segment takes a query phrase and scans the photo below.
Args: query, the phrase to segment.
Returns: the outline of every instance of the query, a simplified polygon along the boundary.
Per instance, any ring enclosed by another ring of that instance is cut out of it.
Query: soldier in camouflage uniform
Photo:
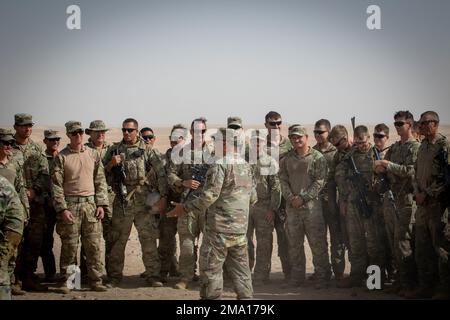
[[[25,183],[30,206],[30,218],[24,230],[22,247],[19,251],[19,257],[17,261],[16,273],[22,282],[22,288],[27,291],[46,291],[48,288],[38,283],[34,273],[37,267],[38,259],[40,254],[46,226],[46,217],[44,207],[45,198],[47,195],[45,191],[49,175],[48,163],[41,147],[36,143],[30,139],[33,123],[31,114],[16,114],[14,127],[15,131],[15,142],[13,146],[13,153],[19,164],[24,167]]]
[[[270,111],[265,116],[265,126],[269,133],[267,137],[267,149],[269,154],[278,162],[292,150],[292,146],[289,139],[281,135],[281,128],[282,122],[281,115],[274,111]],[[291,264],[289,259],[288,236],[285,228],[286,216],[286,200],[282,197],[280,208],[276,213],[274,219],[274,224],[277,237],[278,253],[280,259],[285,280],[289,280],[291,272]]]
[[[433,111],[427,111],[420,116],[421,132],[425,137],[419,148],[415,167],[414,191],[417,208],[415,219],[415,227],[416,231],[415,238],[415,255],[418,272],[418,279],[419,285],[418,289],[406,295],[407,298],[427,298],[432,297],[436,279],[440,279],[433,298],[440,299],[449,299],[449,276],[448,263],[438,254],[443,234],[444,227],[443,216],[446,208],[445,204],[449,196],[447,186],[448,181],[446,176],[448,165],[449,142],[442,134],[438,133],[439,125],[439,115]]]
[[[247,233],[249,244],[249,257],[250,269],[252,269],[255,261],[254,250],[250,250],[253,246],[253,233],[256,232],[257,249],[256,250],[256,264],[254,272],[253,281],[253,285],[260,285],[268,283],[271,267],[271,261],[273,245],[274,215],[279,208],[281,201],[281,189],[278,174],[278,164],[272,157],[268,156],[265,149],[266,145],[266,138],[260,130],[253,130],[251,138],[251,148],[256,161],[250,161],[255,182],[257,197],[257,201],[254,205],[250,207],[248,232]]]
[[[13,185],[5,178],[0,175],[0,300],[11,300],[11,289],[9,268],[11,259],[14,259],[17,246],[18,246],[21,240],[24,224],[24,219],[25,215],[23,206]]]
[[[289,127],[289,137],[294,148],[280,161],[280,175],[281,189],[287,204],[287,219],[286,224],[292,272],[289,286],[300,286],[304,284],[306,272],[306,261],[304,249],[305,234],[311,249],[317,282],[315,288],[320,289],[326,287],[328,278],[331,271],[326,238],[326,229],[322,209],[322,204],[319,200],[319,194],[325,183],[327,168],[326,160],[322,154],[308,145],[308,135],[306,130],[303,126],[296,124]]]
[[[137,230],[142,249],[142,258],[145,268],[145,276],[149,285],[155,287],[164,286],[160,280],[160,261],[157,248],[157,240],[159,235],[157,215],[165,210],[167,206],[167,198],[168,190],[164,166],[160,158],[155,152],[153,148],[147,148],[143,140],[138,137],[138,123],[135,119],[129,118],[122,123],[123,140],[109,148],[104,160],[106,171],[110,174],[115,170],[122,168],[125,175],[119,175],[120,181],[113,182],[116,187],[112,223],[112,247],[107,271],[111,286],[117,286],[122,280],[126,247],[133,223]],[[147,175],[152,167],[156,173],[157,177],[158,192],[161,198],[150,209],[147,205],[146,200],[149,189]],[[121,193],[126,190],[126,194]]]
[[[330,237],[330,242],[331,264],[336,281],[342,279],[343,277],[345,266],[345,247],[341,230],[341,226],[339,213],[337,209],[336,198],[335,193],[331,199],[328,196],[328,185],[327,182],[319,195],[322,203],[322,209],[326,227],[329,231]],[[333,159],[336,153],[337,149],[329,142],[328,138],[331,128],[330,122],[326,119],[320,119],[315,124],[314,133],[317,144],[312,148],[322,153],[327,162],[327,168],[331,167]]]
[[[84,145],[95,150],[99,153],[100,159],[104,160],[108,150],[112,145],[105,140],[106,132],[109,130],[102,120],[95,120],[90,123],[90,127],[85,129],[85,133],[90,136],[87,143]],[[108,192],[109,206],[106,208],[104,218],[100,221],[102,222],[103,236],[105,243],[105,268],[108,270],[109,259],[110,255],[112,242],[111,237],[112,212],[115,194],[112,188],[112,179],[111,175],[105,173],[108,186]],[[83,278],[87,276],[86,259],[83,245],[81,246],[80,265],[81,273]]]
[[[238,299],[251,299],[253,293],[250,270],[248,264],[247,240],[246,235],[248,224],[248,217],[252,191],[252,176],[250,166],[238,152],[235,146],[237,140],[236,131],[228,129],[221,128],[215,136],[215,144],[216,162],[208,171],[205,185],[198,197],[189,199],[183,204],[179,204],[168,214],[176,216],[185,215],[193,211],[206,212],[206,223],[203,240],[200,250],[200,278],[201,284],[200,295],[201,299],[219,299],[223,290],[222,270],[225,264],[228,275],[232,281]]]
[[[415,267],[411,227],[411,220],[415,210],[415,204],[413,200],[413,188],[412,181],[414,177],[414,165],[417,158],[417,154],[420,144],[414,137],[412,133],[412,128],[414,121],[413,115],[408,111],[398,111],[394,117],[394,124],[400,139],[389,148],[383,160],[375,161],[376,172],[381,173],[386,173],[393,194],[394,207],[390,202],[386,195],[383,203],[385,227],[386,232],[395,261],[395,265],[398,271],[398,278],[389,291],[403,296],[406,292],[411,290],[415,285]]]
[[[183,193],[182,200],[190,199],[188,197],[196,197],[201,191],[204,185],[201,181],[195,180],[193,175],[194,169],[200,172],[206,172],[211,160],[212,148],[205,140],[206,129],[206,119],[202,118],[198,118],[192,122],[190,131],[192,138],[191,142],[177,148],[173,150],[171,160],[167,168],[167,176],[169,184],[174,190],[179,190]],[[176,289],[187,289],[190,280],[194,278],[197,256],[195,246],[195,239],[199,237],[204,228],[204,211],[195,210],[178,218],[177,228],[180,240],[179,272],[181,273],[181,279],[175,286]]]
[[[83,129],[80,122],[70,121],[65,124],[67,134],[71,143],[63,149],[55,159],[52,177],[52,191],[54,207],[57,214],[56,231],[61,239],[60,269],[62,275],[67,277],[67,267],[76,263],[78,247],[80,236],[85,250],[90,288],[94,291],[107,291],[106,287],[102,283],[102,275],[103,265],[101,259],[101,235],[102,229],[101,220],[104,216],[105,208],[109,206],[107,190],[107,185],[101,158],[95,150],[83,145]],[[71,290],[64,283],[61,289],[62,293],[67,293]]]
[[[176,239],[178,217],[169,217],[164,213],[161,217],[159,228],[160,228],[160,240],[158,248],[161,261],[161,276],[163,280],[166,280],[168,275],[175,276],[180,276],[178,269],[178,262],[176,256],[177,243]],[[183,124],[177,124],[172,127],[170,138],[170,143],[171,147],[167,150],[163,158],[167,169],[170,163],[172,150],[178,145],[181,147],[185,144],[188,137],[188,130]],[[182,189],[176,188],[173,185],[169,187],[168,202],[181,202]],[[169,205],[169,210],[172,208]]]
[[[53,201],[51,195],[51,180],[49,175],[46,185],[46,195],[44,203],[44,208],[46,215],[46,224],[40,256],[41,256],[45,275],[45,282],[56,282],[59,280],[56,276],[56,267],[55,258],[53,252],[54,236],[53,238],[56,222],[56,216],[57,214],[53,206]],[[52,174],[54,166],[54,160],[59,153],[60,137],[58,132],[53,130],[44,130],[44,137],[43,141],[46,146],[45,153],[49,168],[50,175]]]
[[[366,277],[366,269],[368,265],[377,265],[383,271],[385,261],[383,247],[380,240],[376,212],[373,211],[375,206],[379,205],[380,198],[374,187],[375,179],[373,168],[375,159],[373,148],[369,141],[369,133],[367,127],[363,126],[357,126],[354,132],[354,142],[355,146],[343,159],[336,168],[336,180],[340,180],[339,184],[344,185],[343,192],[339,194],[339,199],[341,206],[341,211],[346,217],[347,228],[350,247],[349,256],[351,264],[350,280],[346,283],[341,285],[341,287],[358,287],[363,286],[363,281]],[[353,168],[351,162],[352,157],[354,161],[357,169],[362,174],[356,179],[361,179],[361,183],[365,188],[365,200],[369,206],[363,210],[369,210],[365,213],[357,205],[359,198],[358,191],[361,187],[352,183]],[[384,280],[382,273],[382,284]]]

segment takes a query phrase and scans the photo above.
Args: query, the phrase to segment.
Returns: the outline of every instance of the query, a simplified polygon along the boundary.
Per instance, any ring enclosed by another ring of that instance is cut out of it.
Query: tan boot
[[[175,284],[174,289],[176,289],[183,290],[188,288],[188,281],[185,279],[181,279],[180,281]]]
[[[11,286],[11,294],[14,295],[19,296],[26,295],[26,291],[22,290],[19,284],[15,284]]]
[[[106,292],[108,290],[107,287],[102,284],[95,284],[91,285],[91,291],[100,292]]]

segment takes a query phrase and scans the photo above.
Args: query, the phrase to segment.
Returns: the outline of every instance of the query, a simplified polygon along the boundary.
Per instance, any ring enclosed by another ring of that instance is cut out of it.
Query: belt
[[[65,200],[68,202],[73,203],[78,203],[91,202],[95,202],[95,197],[93,196],[65,196]]]

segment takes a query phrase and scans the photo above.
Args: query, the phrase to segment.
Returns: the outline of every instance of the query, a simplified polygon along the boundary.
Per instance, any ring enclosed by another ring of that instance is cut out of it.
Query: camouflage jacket
[[[13,158],[9,158],[7,164],[0,163],[0,175],[7,179],[14,187],[24,208],[25,219],[29,219],[29,203],[26,191],[23,173],[22,168]]]
[[[194,166],[204,166],[208,168],[210,167],[213,153],[213,145],[205,143],[201,151],[196,154],[192,147],[191,143],[187,143],[183,145],[177,145],[174,150],[171,150],[171,157],[166,166],[168,183],[173,190],[180,193],[186,192],[183,187],[176,186],[176,183],[185,180],[193,179],[193,170]],[[194,191],[198,195],[204,186],[204,184]],[[177,154],[177,158],[173,157],[172,151]]]
[[[86,146],[97,151],[99,154],[101,159],[104,160],[108,150],[112,145],[112,144],[105,141],[103,145],[102,149],[97,149],[94,145],[90,138],[85,144],[85,146]]]
[[[289,139],[283,136],[281,136],[281,140],[278,146],[279,161],[287,155],[293,148],[291,143]],[[272,151],[270,151],[277,147],[271,143],[270,138],[271,137],[267,136],[267,142],[268,154],[272,156]]]
[[[274,211],[276,211],[279,209],[281,202],[281,188],[277,169],[273,174],[269,174],[272,172],[265,172],[270,170],[274,166],[278,167],[278,164],[272,164],[276,161],[272,157],[268,156],[264,156],[259,158],[257,164],[251,165],[257,199],[256,206],[263,206],[269,208]]]
[[[448,154],[450,150],[449,142],[445,136],[438,134],[434,141],[423,140],[419,148],[417,156],[417,160],[414,168],[415,172],[414,186],[416,192],[424,192],[429,197],[435,199],[439,198],[445,190],[446,179],[445,174],[445,167],[448,163],[449,159]]]
[[[142,186],[149,185],[148,176],[149,171],[153,168],[155,173],[157,174],[157,191],[160,193],[161,197],[166,197],[168,193],[168,189],[165,169],[160,157],[153,148],[148,148],[143,140],[139,139],[133,144],[129,145],[123,142],[124,141],[115,144],[109,148],[103,160],[105,168],[114,155],[124,155],[124,160],[123,164],[126,176],[124,183],[127,187],[129,193],[137,187]]]
[[[312,148],[314,149],[322,153],[322,154],[325,158],[327,162],[327,171],[331,168],[334,157],[337,151],[336,147],[334,147],[330,142],[326,150],[322,151],[319,145],[317,144]],[[326,181],[325,185],[320,193],[321,197],[327,199],[328,193],[328,179],[326,179]],[[326,174],[327,178],[328,176],[328,171]]]
[[[13,186],[6,178],[0,176],[0,240],[4,241],[4,236],[6,231],[12,231],[21,234],[23,233],[24,221],[24,217],[23,206],[20,201],[18,195]]]
[[[199,196],[185,202],[185,209],[190,212],[193,211],[204,212],[206,209],[206,221],[205,226],[206,232],[210,231],[228,234],[246,234],[248,225],[248,217],[253,185],[252,173],[250,165],[243,159],[234,160],[227,158],[226,164],[219,160],[209,168],[207,175],[205,184]]]
[[[390,162],[387,168],[387,176],[391,186],[391,189],[395,195],[404,195],[413,193],[414,166],[417,159],[417,153],[420,146],[419,142],[412,138],[404,143],[399,141],[395,143],[390,147],[384,158]]]
[[[13,154],[19,165],[23,167],[25,179],[25,187],[28,189],[34,189],[36,196],[33,201],[40,203],[44,203],[44,198],[48,196],[45,192],[45,188],[49,174],[48,163],[41,147],[36,143],[30,139],[27,144],[21,145],[16,142],[13,145]]]
[[[68,208],[65,197],[64,182],[65,184],[65,159],[73,154],[79,152],[73,151],[68,146],[62,150],[54,160],[54,167],[52,175],[52,186],[53,205],[57,214]],[[95,192],[95,202],[97,206],[109,206],[107,187],[103,165],[98,153],[94,150],[84,146],[80,152],[89,152],[95,160],[93,171],[93,181]]]
[[[319,194],[325,183],[327,168],[327,163],[325,157],[318,151],[310,147],[308,151],[304,156],[299,156],[295,150],[290,151],[280,162],[280,176],[281,188],[283,196],[289,203],[292,200],[294,196],[299,196],[303,199],[305,203],[318,198]]]
[[[348,198],[348,189],[346,186],[346,175],[345,177],[346,172],[342,168],[342,162],[345,157],[352,149],[350,146],[347,150],[341,151],[337,150],[333,157],[333,159],[328,169],[327,183],[328,193],[333,192],[336,187],[338,192],[340,199],[344,199]]]

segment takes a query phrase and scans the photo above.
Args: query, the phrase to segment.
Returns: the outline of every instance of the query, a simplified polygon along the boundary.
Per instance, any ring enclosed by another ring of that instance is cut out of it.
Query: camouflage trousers
[[[247,299],[252,298],[253,292],[251,277],[251,272],[248,263],[248,258],[247,239],[245,234],[227,234],[214,232],[207,230],[204,234],[200,250],[200,258],[199,262],[200,268],[200,295],[201,299],[219,299],[223,290],[223,278],[222,273],[224,265],[231,280],[238,299]]]
[[[44,207],[46,218],[46,223],[42,241],[42,244],[40,254],[42,261],[43,266],[45,275],[48,277],[54,276],[56,273],[56,266],[55,257],[53,252],[54,238],[54,234],[56,222],[56,212],[52,206],[45,204]]]
[[[277,254],[281,261],[282,269],[285,279],[289,279],[291,272],[291,263],[289,257],[289,251],[287,235],[285,226],[286,222],[286,216],[285,212],[286,202],[282,197],[280,208],[276,214],[274,218],[274,226],[276,234],[277,240]],[[282,212],[284,212],[284,217],[280,217]]]
[[[402,286],[406,288],[415,286],[416,272],[416,267],[414,253],[414,230],[411,222],[411,218],[416,209],[415,203],[412,198],[412,194],[402,194],[400,195],[395,195],[395,208],[399,218],[397,218],[393,207],[386,198],[383,204],[383,209],[385,225],[385,229],[389,244],[390,249],[394,258],[395,266],[397,270],[397,279]]]
[[[16,272],[21,280],[22,279],[31,275],[36,271],[39,257],[41,253],[44,237],[47,227],[47,216],[43,204],[35,202],[30,202],[30,219],[24,229],[23,242],[18,253]]]
[[[99,284],[103,283],[101,278],[103,267],[101,259],[101,241],[102,227],[101,222],[95,217],[96,205],[94,201],[94,197],[66,197],[68,209],[74,216],[74,223],[66,223],[58,216],[55,230],[61,239],[61,247],[60,264],[61,274],[64,275],[67,273],[67,267],[73,264],[77,264],[77,255],[79,240],[81,236],[81,242],[85,249],[87,265],[88,277],[91,285]]]
[[[178,269],[178,262],[176,257],[177,241],[176,243],[177,223],[177,218],[169,218],[163,215],[160,221],[159,228],[160,234],[158,250],[161,263],[161,275],[173,274],[177,273]]]
[[[179,217],[178,216],[177,227],[180,243],[179,272],[181,273],[181,277],[186,280],[191,280],[195,273],[197,257],[195,241],[203,231],[204,229],[204,220],[205,214],[202,212],[190,212]]]
[[[306,260],[304,247],[305,237],[306,236],[312,252],[314,268],[318,280],[322,281],[327,279],[331,272],[326,237],[326,230],[322,210],[321,202],[318,200],[312,200],[306,203],[306,207],[296,209],[289,205],[287,207],[287,219],[286,223],[288,240],[292,271],[291,280],[297,282],[304,282],[306,273]]]
[[[11,278],[13,269],[11,269],[11,265],[13,265],[17,255],[17,248],[20,243],[12,243],[3,238],[3,233],[0,236],[0,300],[11,300]]]
[[[145,204],[145,192],[139,193],[136,192],[134,196],[126,206],[123,213],[122,206],[118,197],[115,198],[112,220],[111,235],[112,244],[107,272],[110,278],[120,280],[122,279],[123,273],[126,246],[134,223],[137,230],[142,252],[142,259],[145,269],[145,273],[147,277],[160,277],[160,261],[157,248],[157,240],[159,236],[158,224],[159,220],[159,216],[150,214],[148,209]]]
[[[348,233],[350,249],[349,254],[349,258],[351,265],[350,280],[354,286],[359,286],[366,277],[367,275],[366,270],[368,265],[378,265],[382,271],[383,270],[385,261],[383,246],[381,245],[380,236],[378,229],[379,224],[377,220],[378,219],[376,210],[369,218],[363,217],[353,202],[349,201],[346,216],[347,229]]]
[[[431,200],[426,202],[424,205],[419,205],[416,212],[415,219],[416,224],[415,245],[415,256],[418,272],[419,286],[425,288],[432,288],[436,283],[437,278],[439,287],[447,290],[450,282],[448,263],[438,254],[441,243],[443,243],[443,232],[445,224],[442,219],[445,209],[440,202]]]
[[[328,229],[330,236],[330,242],[331,264],[335,277],[339,278],[342,277],[345,269],[345,247],[340,217],[339,212],[334,212],[329,208],[329,204],[327,200],[322,198],[321,200],[322,204],[322,208],[326,231]]]
[[[386,228],[386,224],[384,216],[384,211],[387,207],[387,205],[390,205],[389,200],[385,197],[380,199],[380,203],[373,206],[376,225],[377,223],[377,228],[376,228],[379,240],[380,249],[383,256],[383,265],[382,272],[385,277],[387,271],[388,275],[392,275],[394,271],[394,265],[393,256],[389,240],[387,235]]]
[[[268,280],[271,269],[271,262],[273,246],[273,242],[274,220],[268,222],[266,218],[267,213],[270,207],[269,205],[256,204],[256,205],[250,208],[247,237],[248,241],[249,263],[250,271],[255,266],[253,279],[258,280]],[[256,249],[256,266],[255,263],[255,253],[253,241],[253,236],[256,231],[256,240],[257,244]]]

